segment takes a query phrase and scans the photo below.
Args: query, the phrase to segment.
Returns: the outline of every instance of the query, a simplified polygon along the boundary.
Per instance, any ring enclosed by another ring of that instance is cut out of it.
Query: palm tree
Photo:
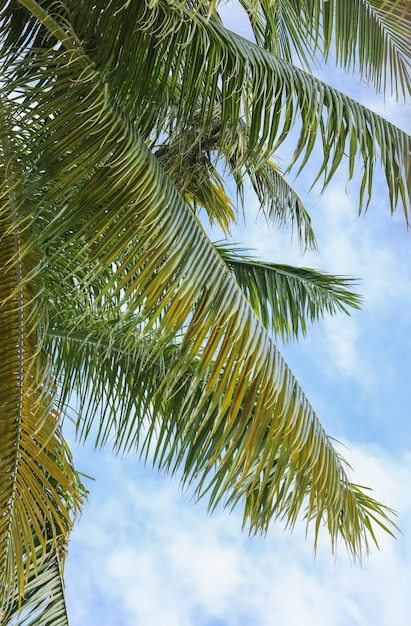
[[[218,223],[226,234],[239,215],[246,180],[254,187],[267,220],[293,224],[304,248],[316,246],[309,215],[273,159],[276,150],[296,127],[300,127],[289,167],[305,165],[318,138],[324,154],[318,173],[325,187],[344,158],[351,178],[361,168],[360,211],[366,208],[371,194],[375,162],[379,158],[386,177],[391,212],[401,204],[408,222],[410,137],[394,126],[313,76],[308,70],[319,51],[325,59],[334,48],[338,62],[348,70],[354,64],[380,90],[391,84],[398,98],[410,92],[408,45],[410,15],[403,0],[356,0],[348,16],[342,0],[242,0],[257,42],[250,42],[223,27],[215,0],[83,0],[2,0],[0,12],[2,77],[1,81],[0,326],[2,357],[0,368],[0,618],[4,624],[69,624],[64,600],[63,567],[69,534],[86,493],[63,436],[63,418],[75,401],[77,436],[123,451],[136,450],[163,470],[176,473],[200,495],[207,495],[211,509],[221,502],[244,507],[244,522],[252,532],[265,531],[271,519],[282,518],[291,528],[302,511],[317,535],[322,524],[329,530],[333,549],[341,537],[355,557],[374,539],[374,523],[392,533],[391,512],[348,479],[346,467],[273,340],[298,336],[312,320],[360,305],[350,280],[307,269],[257,261],[228,243],[212,243],[202,225],[202,218]],[[227,179],[237,188],[239,207],[234,207],[227,194]],[[291,64],[297,58],[306,70]]]

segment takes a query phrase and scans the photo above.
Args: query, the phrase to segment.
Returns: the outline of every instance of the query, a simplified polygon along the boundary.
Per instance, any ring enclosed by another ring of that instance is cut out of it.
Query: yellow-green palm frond
[[[226,192],[223,179],[219,173],[210,153],[210,149],[205,145],[200,146],[194,142],[191,151],[185,154],[177,138],[172,135],[167,142],[162,144],[155,152],[155,156],[181,195],[193,206],[193,210],[197,211],[202,208],[206,211],[210,224],[217,223],[226,236],[232,225],[237,222],[236,212],[233,204]]]
[[[37,572],[46,556],[48,542],[63,545],[67,542],[75,510],[79,506],[80,497],[75,484],[73,469],[59,427],[59,417],[53,408],[52,400],[55,390],[49,367],[42,350],[42,338],[47,321],[42,303],[41,260],[29,244],[28,225],[32,218],[22,198],[21,189],[23,182],[18,176],[21,172],[16,156],[20,146],[10,140],[11,124],[7,109],[0,100],[0,153],[2,161],[0,191],[0,344],[3,352],[0,367],[0,617],[3,624],[14,607],[20,607],[33,571]]]
[[[318,533],[322,520],[330,528],[333,545],[341,536],[355,555],[366,545],[372,502],[364,493],[358,497],[346,474],[345,468],[299,385],[223,260],[210,242],[190,207],[186,205],[133,125],[129,123],[82,48],[70,36],[67,52],[47,50],[47,66],[42,51],[31,65],[42,88],[33,88],[29,105],[19,102],[22,127],[35,115],[39,127],[26,139],[25,151],[32,174],[25,187],[26,194],[37,196],[37,221],[30,227],[37,245],[49,246],[49,269],[43,269],[44,282],[49,282],[48,271],[61,257],[66,261],[59,278],[67,299],[84,307],[76,316],[64,316],[64,328],[50,330],[69,345],[79,332],[80,350],[75,358],[65,361],[68,371],[75,367],[93,392],[99,373],[95,359],[91,371],[81,351],[93,335],[93,323],[82,326],[96,314],[97,324],[108,332],[108,354],[124,346],[125,359],[119,359],[117,373],[112,372],[110,389],[128,380],[127,355],[140,354],[146,371],[161,361],[161,354],[171,349],[171,359],[158,382],[133,392],[152,409],[153,419],[149,427],[156,463],[169,471],[182,470],[184,482],[193,482],[200,494],[210,490],[210,504],[245,498],[248,503],[246,514],[252,529],[265,530],[269,516],[283,513],[290,524],[305,505]],[[134,433],[132,424],[119,422],[111,411],[111,425],[120,443],[122,428]],[[117,318],[123,326],[118,347],[114,342]],[[383,508],[377,523],[385,524],[388,514]],[[108,302],[109,317],[99,315]],[[55,354],[65,349],[62,342]],[[98,386],[106,400],[104,386]],[[273,511],[273,501],[280,507]]]
[[[45,557],[47,540],[67,542],[74,514],[73,509],[78,506],[80,497],[75,488],[73,472],[59,428],[59,417],[52,408],[51,399],[46,394],[47,386],[53,391],[49,377],[39,367],[35,306],[36,294],[30,291],[31,284],[27,283],[21,288],[19,273],[27,269],[27,262],[20,263],[19,252],[15,250],[14,245],[8,246],[7,236],[1,237],[0,332],[2,359],[0,366],[0,427],[2,435],[0,442],[0,563],[1,579],[0,612],[5,619],[12,605],[19,604],[26,591],[31,570],[37,571],[39,564],[39,548],[44,548],[41,558]]]
[[[193,485],[199,495],[208,494],[211,507],[245,500],[245,519],[253,531],[265,530],[270,519],[281,516],[290,526],[304,510],[317,535],[323,522],[329,530],[333,546],[341,537],[354,555],[360,555],[373,531],[372,522],[387,528],[390,512],[349,481],[344,463],[262,322],[282,291],[271,286],[272,268],[263,267],[266,311],[254,311],[248,285],[255,290],[262,270],[250,263],[242,287],[236,279],[236,270],[209,241],[195,215],[149,148],[151,132],[157,138],[172,125],[182,133],[196,119],[200,128],[196,142],[208,136],[216,104],[221,108],[221,134],[216,150],[230,158],[239,136],[238,128],[246,114],[247,148],[238,169],[254,158],[254,174],[266,166],[270,151],[283,140],[299,114],[304,118],[295,158],[311,151],[316,132],[324,141],[324,160],[320,168],[329,179],[349,145],[350,169],[359,154],[365,166],[364,185],[371,184],[373,162],[380,148],[394,205],[402,199],[407,208],[407,186],[403,169],[407,166],[409,137],[321,83],[223,29],[218,22],[181,4],[172,6],[160,0],[151,10],[145,3],[111,3],[98,12],[93,4],[20,1],[43,25],[26,28],[22,40],[33,44],[26,59],[5,11],[2,26],[14,44],[4,70],[17,147],[14,159],[20,165],[24,206],[37,206],[25,228],[21,263],[13,227],[6,225],[5,264],[21,267],[2,282],[5,303],[18,293],[25,306],[3,307],[9,346],[0,394],[10,403],[10,388],[23,392],[31,407],[14,402],[0,456],[7,478],[1,494],[1,558],[6,570],[6,611],[15,607],[9,597],[19,568],[20,592],[31,583],[33,567],[41,577],[45,561],[36,558],[39,537],[43,537],[42,559],[47,557],[49,527],[56,539],[67,534],[72,522],[68,502],[76,501],[75,476],[65,453],[57,416],[49,404],[53,378],[45,370],[33,368],[41,362],[39,348],[46,345],[54,361],[55,379],[61,384],[63,405],[70,387],[81,391],[81,408],[88,414],[80,433],[87,438],[104,406],[97,432],[98,443],[110,441],[121,451],[135,445],[147,454],[150,449],[158,466],[172,472],[182,472],[184,482]],[[49,319],[41,318],[37,297],[43,287],[49,301]],[[47,256],[47,263],[25,266],[38,249]],[[294,292],[302,294],[301,278],[294,275]],[[302,319],[287,305],[297,329]],[[20,562],[6,561],[14,549]],[[15,493],[24,498],[24,511],[16,508],[20,502]],[[6,188],[7,208],[10,216],[11,196]],[[41,281],[42,288],[32,291],[35,279]]]

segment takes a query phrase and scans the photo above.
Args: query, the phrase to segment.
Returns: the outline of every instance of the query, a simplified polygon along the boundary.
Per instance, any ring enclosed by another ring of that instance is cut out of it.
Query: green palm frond
[[[104,301],[98,313],[91,307],[97,292],[92,292],[88,300],[73,293],[67,298],[67,285],[58,285],[62,270],[56,266],[54,273],[55,284],[50,283],[49,302],[54,295],[47,349],[55,368],[63,394],[62,403],[70,396],[75,388],[79,414],[78,431],[81,438],[86,440],[92,430],[95,416],[99,415],[99,428],[94,430],[98,446],[110,443],[118,450],[131,447],[148,451],[147,443],[143,435],[146,431],[145,419],[152,419],[154,431],[157,426],[153,413],[152,402],[180,344],[179,336],[153,361],[150,333],[145,333],[143,340],[137,338],[144,330],[144,326],[137,326],[133,315],[120,314],[112,309],[112,300]],[[237,282],[264,325],[286,338],[305,331],[308,321],[314,321],[325,313],[347,312],[347,306],[358,307],[360,299],[350,292],[351,280],[327,275],[318,271],[275,264],[259,263],[220,243],[215,247],[233,273]],[[67,262],[66,252],[60,262],[64,266]],[[147,438],[151,439],[156,436],[148,429]],[[106,283],[102,280],[100,289],[104,289]],[[93,394],[90,394],[90,379],[92,383]]]
[[[211,141],[205,145],[199,146],[193,141],[194,146],[188,154],[184,154],[183,147],[186,142],[180,142],[178,137],[171,134],[167,141],[160,145],[155,151],[155,155],[162,167],[181,195],[192,205],[194,210],[197,211],[202,208],[206,211],[211,225],[217,223],[226,236],[232,224],[236,222],[236,214],[234,206],[225,189],[223,178],[219,173],[210,153],[213,147]]]
[[[315,236],[311,222],[311,218],[296,192],[286,180],[274,163],[268,161],[257,169],[247,168],[252,185],[260,204],[260,208],[268,223],[281,228],[291,225],[293,234],[296,230],[298,241],[303,250],[318,250]]]
[[[196,373],[198,361],[186,362],[184,374],[174,382],[174,391],[168,397],[164,395],[164,378],[171,379],[170,370],[180,350],[180,345],[170,345],[157,360],[147,358],[151,347],[132,341],[130,320],[119,320],[114,332],[93,325],[93,320],[88,321],[74,333],[60,329],[52,333],[56,359],[71,381],[71,386],[87,393],[86,378],[91,381],[96,392],[92,397],[92,405],[86,401],[79,409],[86,412],[79,417],[78,425],[80,438],[96,437],[98,445],[110,444],[118,451],[137,449],[146,459],[152,459],[162,469],[179,473],[183,468],[183,479],[186,484],[194,484],[198,497],[208,496],[210,509],[222,502],[231,507],[240,503],[244,511],[244,523],[253,532],[266,531],[272,518],[281,520],[292,528],[300,512],[316,525],[315,542],[322,520],[327,527],[335,548],[338,537],[343,537],[358,557],[361,546],[368,549],[367,533],[376,542],[373,527],[375,523],[391,534],[393,512],[373,499],[361,488],[346,481],[344,460],[336,454],[341,474],[333,487],[335,516],[324,516],[324,499],[312,497],[312,488],[317,480],[330,488],[330,477],[326,478],[316,465],[311,470],[306,449],[316,447],[325,435],[317,421],[306,428],[307,447],[303,446],[294,454],[289,454],[289,432],[275,433],[274,424],[265,432],[261,429],[260,453],[246,474],[242,475],[237,462],[239,456],[247,450],[247,439],[253,430],[258,437],[255,421],[262,418],[257,410],[246,426],[242,423],[244,415],[242,410],[224,438],[224,422],[219,421],[220,407],[215,406],[218,396],[206,379],[199,382]],[[191,413],[181,412],[181,403],[189,397],[194,404],[208,386],[207,400],[193,425],[187,420]],[[330,471],[331,442],[327,438],[321,442],[325,447],[325,465]],[[227,449],[220,457],[218,453],[221,436]],[[304,473],[298,472],[299,466],[307,471],[307,480],[303,480]],[[324,457],[320,445],[315,454]],[[98,414],[97,426],[93,417]],[[266,458],[271,451],[273,458]]]
[[[69,623],[67,613],[64,593],[63,566],[64,553],[54,541],[49,541],[45,551],[40,543],[34,546],[35,561],[37,565],[34,567],[31,559],[27,569],[29,573],[28,581],[25,587],[24,598],[19,602],[15,602],[12,608],[7,622],[15,626],[68,626]]]
[[[0,341],[2,356],[0,367],[0,433],[0,616],[3,623],[13,606],[19,606],[26,591],[31,571],[37,571],[41,558],[45,557],[47,542],[59,540],[66,543],[72,524],[73,512],[81,498],[76,490],[73,471],[59,428],[59,417],[52,407],[54,385],[47,362],[42,350],[42,334],[46,320],[42,303],[43,290],[40,278],[41,261],[38,254],[28,245],[28,222],[31,218],[21,194],[22,182],[17,175],[20,171],[16,156],[18,145],[10,140],[11,124],[6,114],[7,110],[0,100],[0,152],[2,161],[0,199]]]
[[[155,154],[163,168],[179,191],[184,194],[186,199],[205,208],[211,223],[218,222],[224,233],[228,233],[231,225],[238,222],[238,211],[233,206],[224,189],[224,181],[218,171],[229,171],[235,182],[238,199],[244,208],[245,199],[244,188],[246,181],[250,182],[260,203],[260,208],[268,223],[281,228],[291,225],[297,233],[299,243],[303,249],[317,249],[316,240],[311,224],[311,219],[297,194],[282,175],[278,167],[272,160],[268,160],[256,168],[251,159],[245,158],[248,152],[247,130],[245,124],[239,123],[237,127],[237,138],[229,153],[220,155],[221,145],[221,106],[217,106],[207,136],[198,142],[195,136],[199,124],[193,125],[193,129],[185,129],[182,135],[173,129],[161,145],[155,146]],[[221,93],[217,97],[221,101]]]
[[[33,172],[26,185],[26,193],[37,196],[38,219],[32,228],[36,241],[50,246],[49,268],[63,257],[66,264],[59,277],[66,299],[83,307],[77,316],[64,316],[66,326],[59,331],[68,346],[79,332],[81,348],[93,334],[93,323],[81,326],[95,314],[101,325],[116,330],[116,318],[129,320],[129,331],[122,329],[120,346],[126,355],[140,352],[146,370],[158,363],[163,352],[172,349],[172,357],[159,382],[133,392],[153,410],[154,419],[148,427],[158,465],[173,472],[182,469],[185,482],[197,484],[199,494],[210,490],[210,506],[224,500],[227,493],[254,503],[246,508],[250,526],[264,531],[274,501],[290,523],[306,504],[308,519],[314,517],[317,532],[322,519],[331,528],[333,544],[342,535],[353,553],[358,555],[368,532],[370,500],[356,498],[339,456],[334,450],[308,400],[242,292],[227,265],[209,241],[189,206],[184,203],[135,129],[126,119],[78,43],[69,38],[68,52],[47,50],[47,66],[40,50],[37,62],[30,65],[36,74],[29,104],[19,101],[22,126],[28,127],[33,114],[39,122],[38,131],[26,139],[26,155]],[[77,368],[80,376],[95,390],[96,364],[90,369],[84,356],[70,359],[66,350],[67,371]],[[133,361],[119,360],[120,373],[112,373],[110,390],[124,382],[128,389],[127,376],[121,369]],[[108,300],[110,315],[107,319],[98,314]],[[120,423],[110,412],[115,431],[121,432]],[[351,511],[337,524],[342,509]],[[109,348],[117,335],[109,333]],[[244,491],[243,481],[248,477],[249,484]],[[50,280],[45,267],[44,281]]]
[[[63,438],[55,398],[58,383],[62,412],[73,390],[80,396],[78,429],[84,439],[96,432],[97,444],[111,442],[117,451],[136,447],[166,471],[181,473],[184,484],[191,484],[199,496],[207,494],[211,505],[245,503],[245,521],[252,531],[265,531],[271,518],[282,517],[291,527],[302,511],[317,533],[325,523],[334,546],[341,537],[354,555],[360,555],[377,523],[391,533],[390,511],[348,480],[345,465],[263,324],[285,336],[305,329],[305,320],[358,304],[347,279],[241,258],[211,244],[193,208],[199,204],[226,229],[235,217],[218,170],[220,161],[229,168],[239,189],[248,175],[267,214],[281,222],[294,219],[302,241],[314,243],[308,215],[271,160],[272,153],[301,122],[291,163],[307,161],[317,138],[323,143],[323,158],[318,170],[327,184],[347,152],[350,178],[359,162],[364,168],[361,196],[370,195],[376,158],[382,159],[393,210],[401,201],[408,220],[410,137],[378,116],[309,75],[223,28],[212,2],[109,2],[99,10],[95,2],[8,0],[1,5],[2,66],[0,232],[0,340],[6,346],[0,366],[0,571],[2,620],[23,611],[17,619],[66,624],[60,561],[83,493]]]
[[[324,41],[323,57],[327,58],[335,42],[336,62],[348,69],[359,67],[361,74],[375,85],[378,90],[385,90],[389,84],[398,97],[400,91],[407,97],[411,92],[409,43],[411,38],[411,14],[408,0],[354,0],[348,12],[345,0],[337,0],[321,3],[317,0],[309,0],[306,15],[308,20],[314,20],[314,29],[321,22]]]
[[[229,154],[234,150],[238,139],[238,126],[242,124],[242,108],[246,111],[248,148],[243,158],[253,160],[255,167],[259,167],[287,138],[291,129],[301,124],[294,153],[288,167],[300,160],[300,170],[307,162],[318,138],[322,144],[323,158],[317,178],[323,176],[324,188],[347,156],[348,177],[353,178],[354,166],[363,167],[360,203],[370,198],[376,159],[380,160],[386,175],[392,211],[398,203],[402,203],[407,220],[410,203],[409,177],[410,139],[406,134],[356,102],[312,76],[284,62],[279,58],[256,46],[212,21],[206,22],[201,16],[184,22],[184,12],[169,12],[163,16],[158,8],[161,19],[162,45],[167,58],[176,59],[176,65],[169,68],[174,77],[178,76],[180,63],[195,69],[195,89],[190,79],[186,81],[187,92],[179,90],[181,106],[175,113],[176,124],[182,124],[182,129],[193,115],[198,117],[197,96],[203,101],[202,117],[205,130],[211,122],[213,114],[213,103],[219,81],[222,81],[221,136],[222,151]],[[178,39],[180,35],[189,43],[186,49],[187,57],[177,59]],[[173,38],[169,40],[170,48],[166,42],[169,31],[173,33]]]
[[[259,261],[230,246],[222,244],[216,244],[217,249],[233,273],[237,282],[266,328],[281,336],[283,340],[298,336],[299,332],[306,333],[307,321],[313,322],[323,317],[325,313],[332,314],[339,312],[349,313],[348,307],[360,308],[361,298],[350,291],[356,280],[344,277],[330,275],[317,270]]]
[[[258,45],[289,63],[293,63],[293,57],[296,53],[299,60],[308,71],[312,65],[319,33],[319,24],[316,32],[310,32],[304,13],[307,4],[299,0],[282,0],[275,2],[263,0],[238,0],[246,12],[255,38]]]
[[[184,4],[173,6],[159,0],[153,9],[147,9],[144,3],[129,3],[122,12],[113,1],[103,12],[94,11],[91,5],[70,7],[70,15],[78,37],[90,58],[95,61],[101,79],[129,119],[137,124],[143,137],[170,127],[170,120],[181,129],[180,136],[184,136],[184,129],[199,119],[197,141],[207,136],[213,117],[217,90],[222,90],[220,150],[229,155],[237,140],[237,127],[246,111],[248,151],[244,158],[253,159],[256,168],[268,159],[275,149],[284,142],[292,128],[299,129],[290,166],[299,160],[301,168],[307,161],[318,138],[322,147],[323,157],[318,166],[318,175],[326,186],[341,163],[346,159],[349,179],[353,178],[355,169],[363,169],[359,206],[370,197],[377,160],[381,162],[386,177],[392,211],[401,202],[407,219],[410,205],[409,175],[410,137],[382,118],[316,78],[286,63],[281,59],[227,30],[215,19],[208,19],[187,9]],[[21,0],[21,4],[33,4],[28,0]],[[104,35],[104,45],[97,44]],[[52,9],[57,10],[58,4],[53,3]]]
[[[308,68],[313,64],[316,51],[320,51],[322,60],[327,60],[330,55],[335,55],[336,62],[347,71],[358,69],[365,79],[373,83],[377,89],[385,91],[389,88],[396,93],[397,99],[400,92],[407,97],[411,91],[409,48],[411,36],[411,14],[407,0],[353,0],[348,11],[346,0],[281,0],[274,3],[270,0],[240,0],[248,15],[258,44],[291,63],[294,53],[298,55],[299,60]]]

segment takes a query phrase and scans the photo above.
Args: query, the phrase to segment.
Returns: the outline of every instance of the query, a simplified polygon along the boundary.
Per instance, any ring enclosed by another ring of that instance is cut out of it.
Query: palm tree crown
[[[325,524],[334,547],[340,537],[354,556],[361,556],[376,523],[391,532],[391,512],[350,481],[345,465],[274,341],[298,336],[312,320],[361,305],[349,279],[308,269],[258,261],[227,243],[212,243],[201,222],[203,215],[227,232],[240,215],[244,184],[253,186],[268,221],[293,225],[303,247],[316,247],[309,214],[275,162],[275,152],[294,130],[295,150],[286,167],[303,169],[318,141],[323,151],[316,176],[325,188],[342,162],[347,164],[349,178],[362,171],[359,212],[368,208],[377,159],[385,173],[391,212],[401,206],[408,224],[410,207],[410,136],[309,73],[313,63],[335,51],[337,62],[347,69],[355,67],[379,89],[391,88],[398,98],[410,94],[409,55],[410,14],[404,0],[355,0],[348,16],[343,0],[240,0],[250,20],[256,42],[246,40],[223,26],[216,0],[83,0],[4,0],[0,3],[1,61],[0,332],[3,357],[0,366],[0,615],[5,624],[69,624],[64,599],[63,568],[68,536],[86,493],[63,436],[62,419],[76,396],[76,429],[83,440],[95,433],[97,445],[112,444],[117,451],[137,450],[144,458],[152,454],[157,467],[178,474],[200,495],[207,494],[211,509],[221,502],[244,507],[244,522],[252,532],[264,531],[274,517],[292,527],[301,511],[316,530]],[[238,208],[228,198],[227,179],[237,188]]]

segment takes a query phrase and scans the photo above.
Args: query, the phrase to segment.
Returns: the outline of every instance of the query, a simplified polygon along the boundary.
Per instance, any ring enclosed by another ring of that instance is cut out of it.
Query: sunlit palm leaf
[[[78,400],[78,410],[81,417],[78,425],[80,437],[85,438],[93,426],[94,414],[99,413],[99,428],[94,430],[99,445],[109,442],[117,449],[124,447],[147,448],[143,433],[147,430],[143,420],[152,414],[152,399],[171,365],[172,357],[179,348],[179,337],[154,361],[148,357],[153,350],[150,346],[150,334],[146,335],[144,341],[137,341],[142,328],[136,326],[133,317],[113,312],[112,301],[107,301],[96,311],[88,307],[86,299],[73,294],[67,299],[67,285],[60,286],[58,280],[64,270],[57,264],[53,273],[53,282],[49,281],[50,294],[48,300],[53,297],[53,306],[50,310],[51,324],[48,351],[56,368],[65,396],[70,396],[75,389]],[[286,338],[305,330],[308,321],[314,321],[326,312],[333,313],[351,306],[358,306],[359,299],[349,291],[351,280],[327,275],[314,270],[257,262],[220,243],[216,249],[233,272],[237,281],[266,327],[272,328]],[[59,263],[64,267],[67,263],[67,251]],[[97,291],[93,291],[89,298],[90,306]],[[106,281],[102,281],[100,289],[104,289]]]
[[[176,420],[176,416],[180,415],[179,404],[185,397],[194,376],[197,364],[193,360],[191,367],[187,366],[183,377],[175,382],[176,392],[168,401],[159,392],[172,362],[179,350],[178,345],[170,346],[157,362],[147,361],[144,349],[140,341],[140,351],[135,349],[132,341],[124,341],[127,334],[127,320],[120,321],[113,334],[97,326],[92,328],[93,320],[86,322],[84,331],[75,333],[54,331],[56,363],[72,366],[68,374],[74,387],[80,382],[80,390],[87,393],[86,378],[92,381],[100,405],[82,405],[89,415],[79,421],[81,437],[89,437],[89,429],[98,436],[98,444],[109,443],[118,451],[136,448],[148,459],[154,459],[162,468],[177,471],[183,463],[185,481],[189,483],[194,463],[198,496],[209,492],[211,508],[224,499],[227,505],[244,504],[244,523],[254,532],[267,530],[271,518],[280,518],[293,527],[301,506],[302,493],[308,500],[311,489],[311,481],[293,483],[296,477],[296,465],[307,462],[304,449],[292,456],[283,468],[284,451],[277,451],[270,475],[266,481],[259,475],[258,466],[262,459],[258,458],[248,474],[236,483],[228,465],[224,467],[219,462],[206,474],[196,465],[204,453],[201,443],[208,433],[207,426],[197,442],[187,441],[186,423],[184,419]],[[389,511],[356,486],[346,483],[342,493],[334,504],[339,513],[335,518],[329,517],[326,522],[334,545],[339,534],[347,539],[347,523],[350,529],[349,536],[358,551],[360,546],[367,547],[367,538],[353,520],[356,516],[356,500],[361,501],[360,519],[373,538],[372,522],[382,525],[390,533]],[[315,497],[308,508],[307,519],[316,518],[318,504]],[[261,456],[272,448],[267,444],[268,432],[261,442]],[[200,384],[196,383],[194,394],[200,395],[207,381],[203,380]],[[307,432],[312,444],[321,432]],[[216,395],[210,391],[207,409],[216,400]],[[242,445],[231,447],[231,455],[237,455]],[[234,440],[236,427],[227,438],[227,445]],[[99,414],[98,426],[93,428],[94,412]],[[201,455],[198,454],[197,445],[202,447]],[[154,412],[151,404],[158,401]],[[260,482],[265,482],[262,492]],[[315,520],[319,525],[321,515]],[[283,445],[288,446],[287,436]],[[238,423],[237,427],[241,432],[242,426]],[[217,431],[215,439],[221,438]],[[219,418],[215,410],[214,417]]]
[[[280,518],[292,527],[305,500],[307,507],[307,522],[316,518],[316,532],[322,516],[318,514],[318,505],[323,506],[324,502],[315,498],[309,501],[314,473],[309,472],[307,482],[295,471],[298,464],[307,466],[306,449],[302,449],[289,457],[285,451],[277,448],[273,438],[274,460],[269,477],[263,477],[259,471],[264,465],[263,456],[273,449],[267,443],[270,431],[262,438],[261,453],[247,474],[236,482],[231,470],[230,455],[225,455],[226,465],[217,463],[205,472],[197,466],[205,452],[202,445],[209,432],[207,426],[201,433],[192,433],[188,442],[187,421],[182,418],[179,405],[186,397],[187,391],[196,375],[197,361],[187,364],[184,375],[175,382],[175,393],[167,400],[161,392],[164,380],[179,349],[178,345],[170,345],[157,361],[149,360],[143,342],[133,342],[130,320],[113,321],[112,329],[98,325],[91,319],[85,321],[84,330],[78,328],[77,333],[65,332],[62,327],[52,333],[55,361],[71,382],[71,386],[87,394],[87,379],[92,382],[95,393],[91,396],[92,404],[85,402],[81,408],[85,411],[79,422],[79,434],[86,439],[91,434],[97,437],[98,444],[110,443],[118,452],[136,448],[147,458],[154,461],[166,470],[178,471],[183,463],[185,482],[190,483],[193,478],[198,496],[209,493],[210,508],[216,506],[221,500],[231,507],[240,502],[244,511],[244,523],[254,532],[267,530],[271,518]],[[345,481],[343,463],[341,477],[345,484],[334,503],[337,517],[328,517],[326,521],[334,547],[340,534],[358,551],[361,546],[368,548],[367,537],[355,520],[357,513],[375,541],[372,523],[380,524],[390,533],[390,511],[373,499],[357,486]],[[306,434],[311,446],[321,435],[321,427],[314,423]],[[204,379],[190,392],[193,402],[198,399],[207,383]],[[236,430],[243,431],[239,415],[239,423],[233,427],[226,439],[227,446],[234,443]],[[216,395],[210,390],[203,416],[216,400]],[[242,449],[241,440],[239,445],[231,445],[231,455],[236,456]],[[288,448],[288,437],[284,432],[283,445]],[[356,501],[361,502],[361,511],[357,510]],[[97,426],[93,417],[97,413],[99,418]],[[220,439],[221,433],[216,432],[213,437]],[[218,422],[218,409],[213,416]],[[68,321],[76,316],[64,316]],[[321,480],[320,473],[315,478]]]
[[[2,350],[0,365],[0,619],[4,623],[12,607],[19,604],[26,589],[31,571],[38,571],[39,557],[43,558],[48,540],[54,541],[59,537],[65,544],[72,524],[72,508],[78,505],[79,494],[76,490],[73,471],[58,426],[58,416],[52,408],[53,384],[42,351],[41,333],[46,321],[42,305],[42,285],[39,277],[41,264],[37,255],[27,248],[27,222],[30,217],[21,196],[21,183],[16,174],[21,171],[14,157],[18,146],[11,142],[8,135],[11,125],[0,100],[0,150],[3,167],[1,171],[0,211],[0,343]]]
[[[158,3],[156,12],[149,16],[146,37],[151,30],[161,34],[161,54],[176,61],[169,67],[164,67],[164,77],[171,71],[174,78],[169,85],[172,94],[182,63],[191,68],[194,74],[178,88],[181,98],[180,108],[176,113],[176,122],[184,128],[188,120],[198,113],[196,99],[202,97],[205,129],[213,116],[213,100],[219,81],[222,81],[221,142],[224,150],[230,152],[237,140],[237,129],[243,106],[247,113],[248,157],[254,160],[256,166],[286,139],[291,128],[301,121],[301,127],[292,162],[301,158],[301,166],[305,164],[314,146],[316,138],[321,138],[324,158],[319,170],[327,185],[346,154],[349,179],[354,175],[354,165],[362,164],[364,168],[360,200],[370,196],[376,158],[379,157],[386,175],[392,209],[400,202],[404,205],[405,215],[408,216],[410,197],[408,173],[409,166],[410,138],[404,133],[346,96],[326,85],[314,77],[291,66],[212,21],[207,22],[200,16],[184,20],[184,9],[164,12]],[[183,58],[178,55],[180,37],[188,43]],[[120,67],[124,61],[121,53],[116,59]],[[132,88],[129,78],[124,77],[128,89]]]
[[[110,298],[112,318],[122,316],[131,321],[129,333],[122,333],[123,341],[142,353],[146,369],[159,362],[162,353],[174,342],[172,357],[158,385],[144,388],[144,397],[159,420],[150,423],[157,464],[173,472],[182,467],[185,481],[197,483],[199,494],[211,488],[212,506],[231,493],[231,499],[244,496],[249,504],[246,512],[252,529],[264,529],[274,501],[290,523],[307,502],[309,519],[314,517],[317,532],[323,518],[332,532],[332,542],[341,534],[354,554],[359,554],[367,529],[369,498],[357,499],[342,464],[299,385],[253,311],[226,264],[208,240],[190,208],[185,205],[138,134],[125,119],[78,43],[68,38],[68,53],[47,51],[47,67],[39,50],[37,63],[30,62],[42,87],[33,91],[21,125],[28,127],[33,114],[41,121],[38,132],[27,138],[26,150],[33,169],[40,168],[27,184],[26,193],[38,196],[38,223],[32,226],[38,242],[49,242],[51,267],[57,257],[66,257],[66,268],[59,279],[66,290],[66,298],[75,301],[89,295],[90,307],[72,320],[66,317],[67,342],[84,321]],[[338,524],[334,523],[343,509],[351,512]],[[77,367],[75,361],[67,360],[67,368]],[[86,368],[81,373],[92,384]],[[52,220],[51,206],[57,218]]]
[[[45,553],[41,544],[34,548],[35,560],[38,565],[34,568],[31,558],[27,569],[29,573],[29,579],[25,587],[24,599],[20,603],[16,602],[11,610],[8,622],[14,626],[68,626],[69,622],[66,609],[64,589],[62,561],[64,553],[55,542],[48,542]]]
[[[348,307],[359,308],[361,299],[349,289],[356,283],[352,279],[331,275],[309,268],[301,268],[259,261],[231,247],[219,244],[217,248],[227,264],[266,328],[270,329],[285,339],[298,336],[299,332],[305,333],[308,321],[315,322],[326,313],[333,314],[340,312],[348,313]]]

